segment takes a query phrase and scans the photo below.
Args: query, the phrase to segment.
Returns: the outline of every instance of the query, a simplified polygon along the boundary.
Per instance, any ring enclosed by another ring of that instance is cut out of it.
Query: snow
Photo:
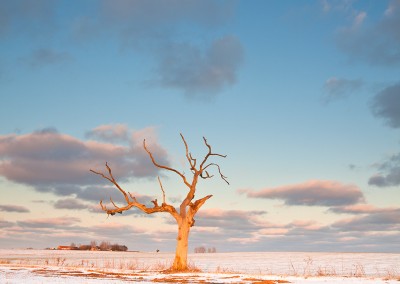
[[[189,254],[189,262],[203,272],[197,272],[174,274],[161,272],[169,267],[174,256],[170,253],[107,252],[36,250],[0,250],[0,283],[124,283],[128,282],[149,283],[258,283],[262,280],[275,280],[271,284],[286,281],[290,283],[311,283],[315,284],[324,283],[379,283],[398,284],[400,280],[400,254],[380,253],[315,253],[281,252]]]

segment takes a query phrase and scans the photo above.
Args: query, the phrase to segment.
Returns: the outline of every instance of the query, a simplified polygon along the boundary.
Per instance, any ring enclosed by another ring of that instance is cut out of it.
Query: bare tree
[[[184,271],[188,269],[187,259],[188,247],[188,241],[190,229],[195,223],[194,217],[202,205],[213,195],[208,195],[199,199],[194,200],[197,185],[199,178],[204,179],[208,179],[213,177],[209,172],[210,168],[215,168],[218,172],[221,178],[228,184],[227,178],[222,173],[219,165],[208,160],[213,156],[216,156],[225,158],[227,156],[211,152],[213,150],[204,137],[203,139],[208,151],[199,164],[190,152],[184,136],[180,134],[186,150],[186,158],[192,175],[191,180],[186,177],[185,173],[179,171],[169,166],[159,164],[154,157],[151,151],[147,148],[145,139],[143,142],[144,149],[148,154],[154,166],[158,168],[173,172],[181,178],[188,191],[186,196],[178,209],[166,202],[165,191],[159,177],[158,181],[162,192],[163,200],[160,206],[156,198],[153,202],[153,206],[149,207],[137,200],[135,196],[121,188],[121,187],[115,179],[112,173],[110,166],[106,163],[106,167],[108,171],[108,175],[92,170],[92,172],[101,176],[114,184],[124,197],[126,204],[125,206],[117,206],[110,197],[110,201],[114,208],[109,210],[100,200],[101,209],[110,215],[114,215],[130,209],[130,208],[135,207],[148,214],[159,212],[166,212],[170,213],[177,223],[178,227],[178,232],[175,258],[171,269],[175,271]]]
[[[97,248],[97,242],[95,241],[91,241],[90,244],[91,248],[94,248],[92,249]]]

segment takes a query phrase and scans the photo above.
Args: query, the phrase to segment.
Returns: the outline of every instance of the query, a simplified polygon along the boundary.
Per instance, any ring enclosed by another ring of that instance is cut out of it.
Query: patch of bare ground
[[[233,275],[235,276],[231,276],[223,277],[223,279],[231,279],[240,278],[240,276],[238,275]]]
[[[287,283],[291,283],[291,282],[284,280],[269,280],[253,278],[244,278],[243,281],[251,281],[252,284],[270,284]]]
[[[37,269],[32,271],[33,273],[38,274],[45,277],[47,276],[51,277],[56,276],[81,277],[89,278],[108,279],[132,279],[133,277],[138,280],[143,279],[142,274],[132,273],[121,273],[105,271],[88,270],[87,272],[76,270],[61,270],[41,269]]]
[[[152,282],[165,283],[194,283],[193,280],[194,279],[185,279],[178,277],[167,277],[163,278],[156,278],[152,280]],[[195,282],[198,283],[208,283],[206,282]]]

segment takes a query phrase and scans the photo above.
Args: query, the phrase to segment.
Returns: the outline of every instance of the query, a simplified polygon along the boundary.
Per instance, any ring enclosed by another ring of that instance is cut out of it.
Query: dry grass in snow
[[[295,253],[231,253],[195,254],[188,256],[193,265],[191,271],[187,273],[172,273],[168,270],[174,255],[165,253],[99,252],[61,251],[9,250],[0,250],[0,283],[139,283],[262,283],[266,284],[277,283],[351,283],[355,284],[368,283],[397,284],[400,280],[400,254]]]

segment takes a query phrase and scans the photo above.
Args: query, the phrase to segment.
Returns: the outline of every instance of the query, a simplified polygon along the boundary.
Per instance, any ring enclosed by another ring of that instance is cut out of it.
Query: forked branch
[[[186,157],[190,165],[190,170],[194,173],[196,168],[196,164],[197,160],[196,159],[192,157],[192,155],[189,151],[187,143],[183,135],[181,133],[180,135],[181,137],[185,146],[186,152]]]
[[[219,156],[225,158],[228,156],[216,153],[212,153],[212,150],[211,145],[209,145],[205,137],[203,137],[204,142],[208,149],[208,152],[205,157],[203,161],[200,166],[200,170],[201,170],[205,169],[203,167],[207,161],[210,156]]]
[[[213,166],[217,167],[221,178],[222,179],[229,185],[229,182],[227,181],[227,177],[222,174],[221,170],[219,165],[215,163],[211,163],[204,167],[206,168],[202,169],[205,171],[206,175],[207,176],[202,176],[204,175],[200,176],[204,179],[214,177],[209,175],[209,174],[206,170],[208,167]]]
[[[108,171],[109,175],[108,176],[101,172],[93,171],[95,170],[90,169],[90,171],[98,175],[99,175],[113,183],[123,195],[126,201],[126,205],[121,207],[116,205],[114,201],[110,197],[110,201],[114,207],[113,209],[108,209],[103,203],[101,199],[100,203],[101,209],[109,215],[114,215],[118,213],[122,214],[122,212],[126,211],[133,207],[135,207],[147,214],[150,214],[158,212],[169,212],[177,221],[180,217],[176,210],[173,206],[169,205],[165,202],[165,192],[162,186],[160,180],[161,189],[163,193],[163,202],[161,206],[159,206],[156,199],[152,201],[154,207],[149,207],[137,201],[137,200],[131,193],[127,193],[118,183],[113,176],[112,171],[107,162],[106,167]]]
[[[118,189],[124,196],[125,199],[128,204],[129,202],[129,198],[127,194],[119,185],[116,181],[114,177],[113,176],[112,171],[107,162],[106,163],[105,165],[109,173],[109,176],[104,175],[103,173],[97,172],[91,169],[89,170],[92,172],[99,175],[108,180],[115,185]]]
[[[154,165],[159,168],[174,172],[180,176],[183,180],[184,184],[190,187],[190,185],[187,180],[185,176],[180,172],[175,169],[172,168],[164,165],[158,164],[155,160],[152,154],[148,149],[146,145],[146,141],[144,138],[143,145],[143,146],[145,150],[148,154]]]

